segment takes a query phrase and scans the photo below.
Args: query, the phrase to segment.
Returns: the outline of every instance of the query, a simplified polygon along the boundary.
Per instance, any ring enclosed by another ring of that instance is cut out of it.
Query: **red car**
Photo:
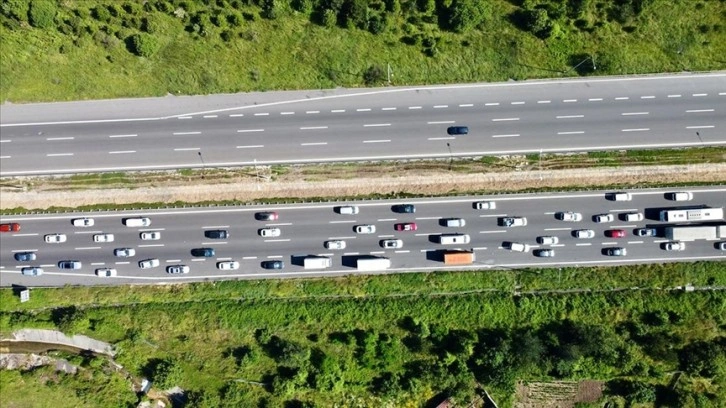
[[[3,232],[15,232],[20,231],[20,224],[16,223],[8,223],[4,224],[0,224],[0,231]]]
[[[399,223],[394,225],[394,227],[396,231],[416,231],[417,227],[416,223]]]
[[[607,230],[606,232],[606,236],[614,238],[621,238],[626,236],[626,231],[621,229],[615,229],[613,230]]]

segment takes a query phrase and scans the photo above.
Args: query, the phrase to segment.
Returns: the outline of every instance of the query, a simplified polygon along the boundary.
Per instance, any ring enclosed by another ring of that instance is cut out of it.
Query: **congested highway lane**
[[[0,176],[106,171],[181,168],[189,167],[419,158],[602,150],[726,144],[726,73],[541,81],[324,92],[221,95],[179,99],[153,98],[136,101],[108,101],[0,106]],[[454,124],[470,126],[470,135],[449,136],[445,129]]]
[[[445,265],[429,255],[441,249],[473,249],[477,258],[475,264],[464,268],[518,268],[545,265],[579,265],[652,262],[705,259],[726,259],[726,253],[716,250],[714,241],[689,242],[684,252],[666,252],[660,246],[668,240],[662,237],[634,237],[631,232],[637,227],[666,225],[651,216],[660,208],[700,205],[722,207],[726,201],[726,187],[701,187],[691,189],[695,198],[689,202],[675,203],[664,198],[664,189],[633,191],[633,201],[619,202],[605,200],[603,191],[481,197],[460,197],[405,200],[416,205],[415,214],[394,213],[390,206],[404,201],[370,201],[355,203],[361,208],[358,215],[340,215],[332,210],[343,203],[329,203],[271,206],[262,208],[255,206],[154,210],[139,212],[111,212],[3,217],[2,222],[19,222],[23,228],[18,233],[0,233],[0,283],[5,286],[14,284],[47,286],[71,284],[118,284],[242,278],[321,276],[360,273],[343,262],[345,258],[367,254],[389,257],[395,272],[443,269]],[[306,270],[292,262],[294,257],[309,254],[333,256],[333,267],[327,270]],[[651,217],[639,222],[622,222],[616,216],[613,222],[597,224],[590,218],[596,214],[645,210]],[[541,235],[559,236],[559,244],[552,246],[557,255],[551,259],[533,257],[533,250],[546,247],[536,244],[535,238]],[[440,233],[468,233],[472,241],[466,245],[442,246],[435,239]],[[143,228],[130,228],[122,225],[122,218],[140,215],[150,217],[153,225]],[[526,227],[505,228],[498,225],[498,219],[504,216],[524,216],[529,220]],[[554,219],[556,211],[576,211],[584,214],[581,222],[565,222]],[[166,275],[165,266],[183,263],[191,267],[188,275]],[[84,266],[74,271],[60,270],[55,266],[59,260],[80,260]],[[215,262],[236,259],[242,266],[238,271],[218,271]],[[21,276],[20,267],[31,265],[44,267],[45,274],[39,277]],[[280,271],[263,270],[259,263],[272,259],[284,260],[286,267]],[[212,247],[217,251],[213,258],[196,258],[191,255],[191,248]],[[276,210],[281,218],[273,221],[255,221],[255,211]],[[611,246],[627,247],[627,257],[604,257],[602,250]],[[460,217],[467,221],[464,228],[448,228],[441,225],[441,218]],[[380,239],[399,238],[405,243],[402,249],[384,249],[379,246]],[[94,276],[95,268],[116,267],[119,277],[103,279]],[[65,233],[69,237],[66,243],[48,244],[42,240],[47,233]],[[518,253],[502,248],[503,242],[520,242],[530,245],[528,252]],[[204,230],[227,229],[231,235],[222,241],[206,238]],[[267,226],[280,227],[281,237],[265,238],[258,236],[258,229]],[[348,248],[342,250],[328,250],[323,247],[324,240],[345,239]],[[572,236],[572,230],[582,228],[592,229],[597,233],[594,239],[577,239]],[[37,260],[31,263],[15,261],[13,254],[26,251],[37,252]],[[492,199],[498,204],[495,210],[474,210],[472,202]],[[91,227],[73,227],[70,220],[82,216],[92,217],[96,223]],[[162,266],[147,270],[138,269],[138,260],[159,258]],[[375,224],[377,232],[369,235],[355,234],[354,225]],[[138,236],[141,231],[160,231],[162,236],[159,241],[142,241]],[[130,258],[116,258],[112,250],[125,247],[134,248],[137,254]],[[102,233],[114,233],[115,241],[111,243],[93,243],[92,235]],[[393,225],[399,222],[416,222],[417,231],[395,231]],[[604,231],[615,228],[627,230],[625,238],[606,238]]]

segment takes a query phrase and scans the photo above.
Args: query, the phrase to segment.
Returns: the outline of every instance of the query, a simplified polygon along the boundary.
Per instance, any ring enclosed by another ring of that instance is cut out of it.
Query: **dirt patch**
[[[517,383],[515,395],[516,395],[515,408],[574,408],[577,403],[598,401],[602,396],[604,381],[585,380],[578,382],[568,382],[564,381],[552,382],[547,382]]]

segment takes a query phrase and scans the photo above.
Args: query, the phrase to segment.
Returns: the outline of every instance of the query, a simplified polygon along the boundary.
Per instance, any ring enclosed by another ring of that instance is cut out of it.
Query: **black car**
[[[209,230],[204,232],[205,237],[209,238],[210,239],[226,239],[230,236],[227,230]]]
[[[464,126],[450,126],[452,127],[448,127],[447,132],[450,135],[465,135],[469,133],[469,131],[468,127]]]
[[[265,269],[275,269],[280,270],[278,269],[283,269],[285,265],[283,261],[277,260],[270,260],[268,261],[262,261],[261,266]]]
[[[412,204],[402,204],[398,205],[394,205],[392,208],[393,211],[397,213],[415,213],[415,206]]]
[[[36,259],[36,254],[33,252],[19,252],[14,254],[14,256],[17,261],[32,261]]]
[[[191,250],[191,252],[192,256],[199,257],[211,257],[215,256],[215,250],[212,248],[195,248]]]

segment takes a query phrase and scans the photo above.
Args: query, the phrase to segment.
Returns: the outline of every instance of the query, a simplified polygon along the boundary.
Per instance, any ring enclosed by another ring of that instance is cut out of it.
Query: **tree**
[[[342,371],[336,359],[333,358],[327,355],[324,355],[316,367],[313,378],[313,383],[315,388],[320,391],[338,391],[343,389],[344,383],[342,376]]]
[[[27,21],[28,18],[29,4],[26,0],[4,0],[0,6],[0,10],[2,14],[10,18],[13,18],[19,21]]]
[[[33,27],[42,28],[49,28],[54,25],[54,21],[57,11],[57,7],[55,1],[45,0],[32,0],[29,5],[29,22]]]
[[[723,344],[726,339],[718,338],[709,342],[701,341],[688,344],[679,351],[678,356],[681,369],[689,374],[699,376],[711,378],[719,374],[720,370],[724,370],[720,366],[726,366],[726,353]]]
[[[448,12],[448,24],[450,29],[457,32],[465,32],[473,28],[482,23],[489,13],[489,3],[484,1],[472,0],[453,0]]]
[[[146,33],[141,33],[139,34],[135,34],[130,37],[129,43],[130,51],[139,56],[144,57],[149,57],[153,55],[160,49],[160,45],[156,37]]]

